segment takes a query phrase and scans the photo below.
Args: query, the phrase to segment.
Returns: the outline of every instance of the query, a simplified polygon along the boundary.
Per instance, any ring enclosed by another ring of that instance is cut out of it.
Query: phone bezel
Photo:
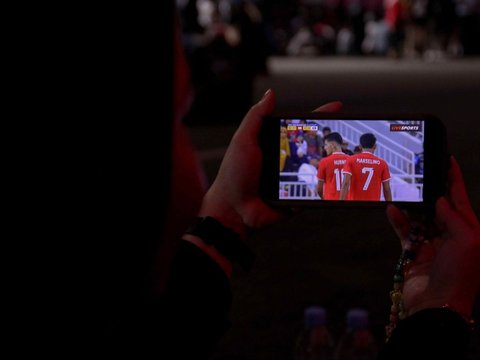
[[[262,150],[262,167],[259,192],[261,197],[273,207],[289,207],[293,208],[302,207],[384,207],[389,203],[393,203],[402,208],[410,209],[427,207],[432,208],[439,197],[445,194],[447,186],[448,160],[448,155],[446,137],[446,130],[439,118],[429,114],[368,114],[346,113],[304,113],[300,114],[274,114],[264,118],[259,136],[259,144]],[[313,120],[317,119],[346,120],[423,120],[425,125],[424,136],[424,157],[423,202],[415,202],[394,201],[390,202],[382,201],[377,202],[367,201],[350,201],[292,200],[278,199],[279,171],[278,167],[279,159],[280,119],[298,119]]]

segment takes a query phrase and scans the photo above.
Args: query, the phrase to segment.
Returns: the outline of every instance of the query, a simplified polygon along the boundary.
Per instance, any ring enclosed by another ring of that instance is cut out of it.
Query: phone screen
[[[279,118],[278,128],[280,137],[279,161],[280,167],[278,182],[278,200],[337,201],[362,201],[375,202],[392,201],[417,203],[424,201],[424,163],[425,121],[417,119],[396,120],[381,120],[355,119],[341,120],[337,119]]]

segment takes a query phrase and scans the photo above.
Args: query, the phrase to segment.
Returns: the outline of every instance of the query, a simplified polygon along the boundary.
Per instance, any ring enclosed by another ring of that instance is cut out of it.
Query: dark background
[[[66,358],[96,355],[111,357],[121,354],[142,357],[142,345],[158,325],[154,323],[155,309],[152,305],[152,274],[154,259],[161,240],[170,192],[171,142],[173,111],[173,32],[174,2],[166,1],[152,6],[117,5],[100,3],[65,4],[52,10],[47,5],[20,11],[17,24],[22,30],[15,31],[16,59],[12,72],[16,76],[10,92],[22,95],[17,116],[22,129],[15,153],[18,179],[15,194],[23,215],[16,244],[20,255],[13,272],[18,275],[14,325],[11,332],[21,343],[22,351]]]

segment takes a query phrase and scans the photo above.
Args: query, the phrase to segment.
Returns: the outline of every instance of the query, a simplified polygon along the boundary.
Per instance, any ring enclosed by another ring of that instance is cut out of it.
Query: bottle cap
[[[306,308],[304,312],[304,318],[305,324],[307,328],[312,328],[326,325],[326,311],[323,307],[317,306],[312,306],[307,308]]]
[[[369,316],[368,311],[358,308],[353,308],[348,311],[346,316],[347,320],[347,327],[350,329],[355,330],[364,329],[368,327],[369,325]]]

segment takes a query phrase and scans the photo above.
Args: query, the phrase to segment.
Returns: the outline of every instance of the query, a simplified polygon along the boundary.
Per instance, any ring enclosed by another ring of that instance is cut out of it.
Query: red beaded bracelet
[[[390,298],[392,303],[390,311],[389,324],[385,327],[386,333],[386,341],[387,343],[397,325],[399,319],[403,320],[406,316],[403,300],[403,287],[408,267],[415,258],[419,247],[426,241],[423,235],[424,230],[419,224],[412,224],[411,229],[401,255],[397,263],[393,277],[394,287],[390,294]]]

